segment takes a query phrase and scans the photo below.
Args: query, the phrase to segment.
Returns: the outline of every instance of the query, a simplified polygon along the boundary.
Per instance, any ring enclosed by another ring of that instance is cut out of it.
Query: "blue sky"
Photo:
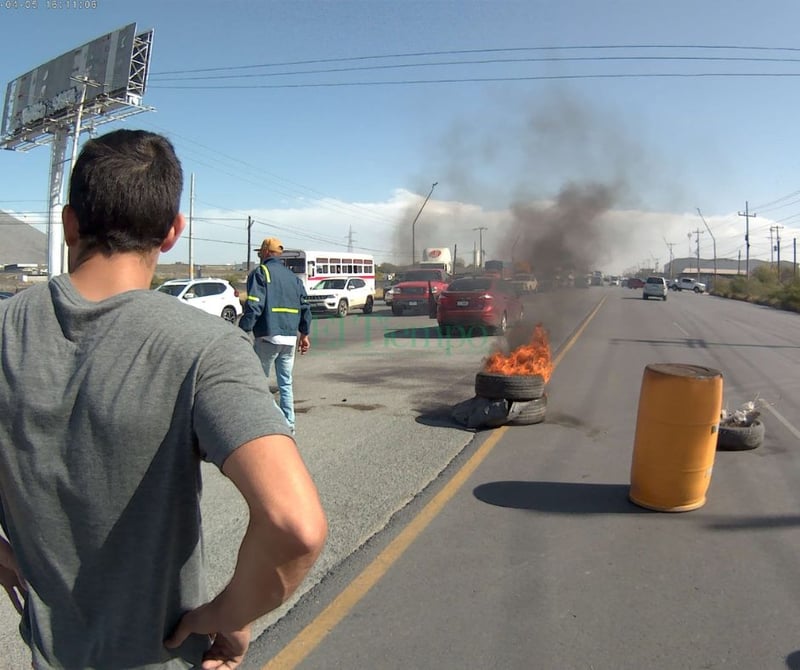
[[[800,176],[796,134],[800,48],[796,36],[800,7],[796,2],[562,0],[557,2],[368,0],[350,2],[97,0],[95,6],[48,9],[48,0],[38,0],[38,8],[0,9],[0,84],[4,85],[33,67],[128,23],[156,31],[146,103],[156,109],[101,128],[136,127],[164,133],[174,142],[187,176],[183,211],[189,212],[188,175],[195,174],[194,228],[196,263],[246,261],[246,218],[254,217],[253,239],[276,234],[290,247],[363,249],[386,261],[409,262],[411,254],[411,223],[435,181],[436,186],[415,227],[417,246],[458,246],[458,255],[470,260],[481,227],[488,256],[511,257],[515,242],[580,248],[594,266],[617,272],[667,261],[696,253],[696,229],[702,257],[711,258],[714,239],[718,257],[744,258],[745,201],[758,216],[751,220],[751,258],[771,259],[770,228],[780,226],[782,259],[792,259],[792,240],[800,230]],[[33,222],[46,207],[50,153],[48,147],[26,152],[0,152],[0,207]],[[580,193],[588,185],[600,185],[608,196],[600,210],[575,207],[563,217],[551,213],[568,186]],[[184,240],[164,260],[188,261],[188,243]],[[557,243],[546,226],[561,226]],[[519,218],[519,208],[544,214]],[[589,217],[572,230],[570,217]]]

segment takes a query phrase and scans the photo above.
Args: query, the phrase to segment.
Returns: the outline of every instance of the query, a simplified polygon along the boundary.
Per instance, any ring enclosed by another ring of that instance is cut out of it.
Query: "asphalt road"
[[[349,559],[257,643],[246,667],[256,669],[283,651],[268,668],[500,668],[575,669],[800,668],[800,557],[798,383],[800,315],[688,293],[670,294],[667,302],[641,300],[639,291],[593,288],[587,292],[559,295],[563,318],[553,343],[560,345],[570,330],[566,313],[605,297],[600,310],[561,360],[548,387],[548,418],[545,424],[484,432],[468,445],[439,478],[394,518],[382,533]],[[683,514],[656,513],[634,506],[627,499],[636,414],[644,367],[655,362],[688,363],[718,368],[724,375],[724,404],[732,408],[760,396],[765,402],[766,443],[754,452],[718,452],[706,506]],[[491,441],[497,443],[405,550],[394,551],[392,542],[424,515],[425,504],[436,500]],[[368,589],[362,581],[377,570],[380,575]],[[293,642],[303,630],[302,645]]]
[[[689,293],[670,294],[668,302],[641,300],[639,291],[596,287],[532,295],[525,309],[530,321],[545,323],[557,351],[601,300],[600,310],[561,360],[549,386],[547,423],[476,434],[453,425],[448,413],[453,404],[472,396],[474,375],[484,357],[501,343],[499,338],[439,338],[434,322],[423,316],[395,317],[383,306],[370,315],[315,320],[311,352],[295,364],[298,443],[320,489],[330,522],[330,543],[301,591],[308,595],[260,621],[256,632],[272,627],[254,646],[247,667],[262,667],[364,569],[489,438],[498,442],[480,466],[365,597],[340,613],[341,622],[310,651],[302,668],[342,667],[733,668],[800,667],[797,656],[798,571],[796,567],[798,510],[797,403],[800,316]],[[719,454],[706,507],[681,515],[646,512],[626,502],[635,417],[643,368],[654,361],[694,363],[719,368],[725,376],[725,403],[732,407],[759,395],[766,400],[767,442],[755,452]],[[220,588],[230,573],[247,516],[235,490],[212,468],[205,469],[204,520],[213,587]],[[12,610],[0,604],[0,667],[25,667]]]

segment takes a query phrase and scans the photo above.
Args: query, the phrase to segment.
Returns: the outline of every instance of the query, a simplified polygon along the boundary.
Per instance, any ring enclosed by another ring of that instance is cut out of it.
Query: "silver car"
[[[667,294],[668,288],[665,278],[657,276],[648,276],[643,287],[643,293],[642,297],[646,300],[650,297],[658,297],[665,301],[667,300]]]

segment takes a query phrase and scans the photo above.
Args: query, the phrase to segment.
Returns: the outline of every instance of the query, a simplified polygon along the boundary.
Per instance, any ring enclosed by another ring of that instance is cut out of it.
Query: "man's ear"
[[[64,237],[67,247],[76,247],[79,241],[79,226],[76,214],[74,208],[67,204],[62,209],[61,215],[64,232]]]
[[[186,224],[184,216],[180,213],[178,213],[175,218],[169,231],[160,248],[160,252],[167,252],[176,244],[184,229]]]

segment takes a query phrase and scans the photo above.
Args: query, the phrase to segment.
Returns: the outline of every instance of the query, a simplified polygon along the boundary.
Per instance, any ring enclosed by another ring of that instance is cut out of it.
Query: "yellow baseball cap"
[[[280,240],[271,236],[270,238],[265,238],[262,243],[260,248],[254,249],[262,254],[267,252],[276,253],[282,252],[284,248]]]

